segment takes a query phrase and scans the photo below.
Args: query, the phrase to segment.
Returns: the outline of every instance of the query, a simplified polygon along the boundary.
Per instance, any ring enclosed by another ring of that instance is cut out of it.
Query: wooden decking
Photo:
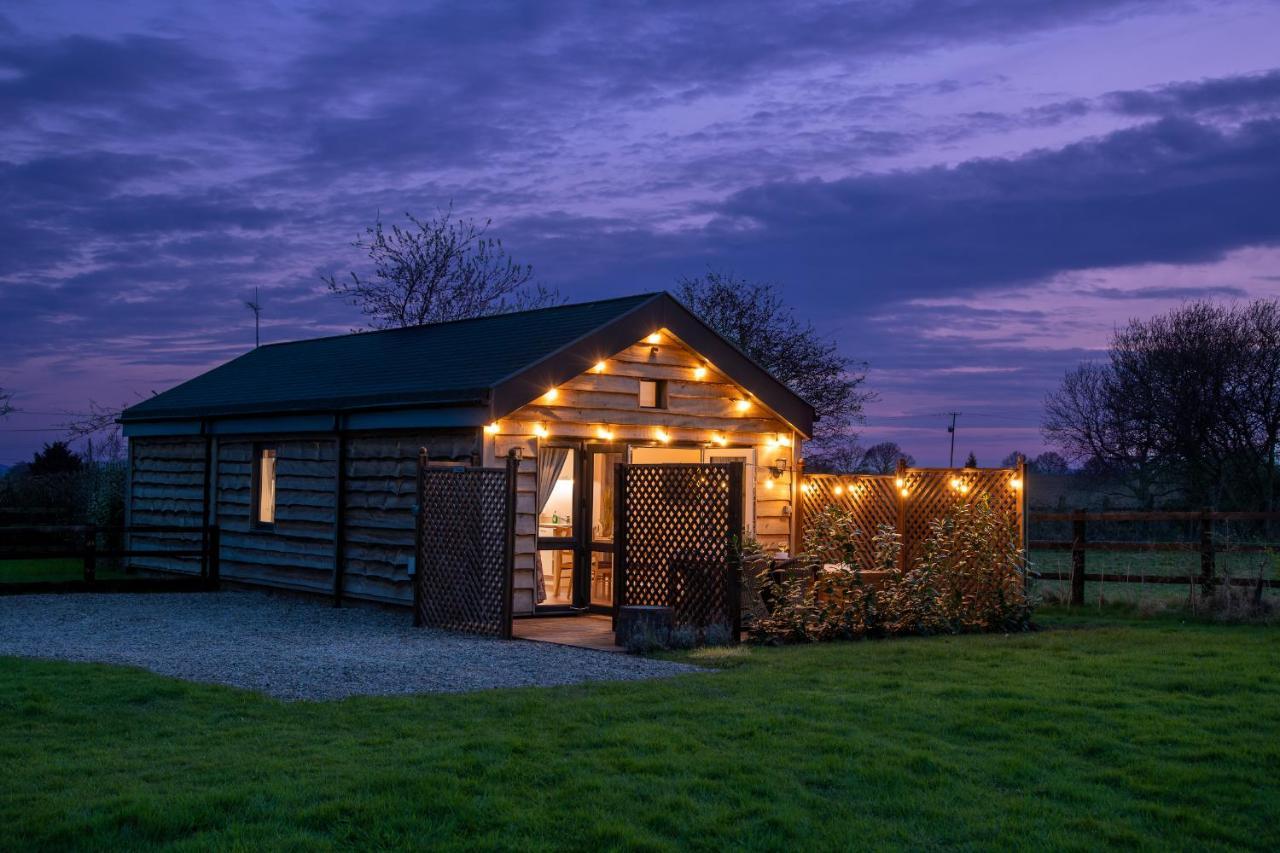
[[[612,652],[623,652],[623,648],[615,644],[611,621],[607,616],[591,615],[540,617],[516,619],[513,624],[513,638]]]

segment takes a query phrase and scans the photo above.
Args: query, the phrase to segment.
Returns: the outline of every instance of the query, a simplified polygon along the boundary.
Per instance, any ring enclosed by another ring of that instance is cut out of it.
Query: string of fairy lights
[[[723,430],[705,430],[693,428],[674,428],[668,425],[651,426],[639,425],[619,426],[607,423],[587,424],[600,441],[613,442],[623,429],[643,434],[627,436],[636,438],[646,436],[660,445],[667,445],[676,440],[678,435],[695,433],[700,436],[691,440],[696,444],[727,447],[731,439]],[[553,436],[552,429],[546,421],[494,421],[484,427],[485,434],[490,436],[509,435],[531,435],[543,441]],[[856,480],[887,475],[848,475],[843,478],[854,482],[837,482],[830,491],[839,498],[847,492],[855,498],[866,486]],[[786,470],[785,459],[778,459],[773,466],[747,463],[749,467],[770,471],[772,476],[764,480],[764,488],[771,489]],[[949,487],[960,495],[968,495],[974,484],[962,474],[950,478]],[[753,403],[745,391],[742,396],[728,399],[737,414],[744,415],[751,411]],[[783,433],[771,433],[764,443],[771,449],[792,447],[791,438]],[[908,499],[911,494],[907,479],[900,474],[894,478],[894,486],[902,499]],[[560,397],[560,388],[550,386],[536,402],[553,405]],[[692,378],[703,382],[710,374],[710,367],[704,362],[692,368]],[[651,346],[655,355],[663,340],[662,332],[655,331],[644,338],[643,342]],[[600,360],[589,371],[598,375],[608,373],[608,361]],[[1015,476],[1008,480],[1008,487],[1019,491],[1023,485],[1021,477]],[[802,493],[810,493],[815,486],[806,478],[798,484]],[[581,439],[580,435],[565,435]]]
[[[690,440],[710,446],[727,447],[732,439],[722,430],[709,431],[695,428],[673,427],[669,425],[650,426],[638,425],[624,427],[608,423],[587,424],[599,440],[610,442],[616,439],[623,430],[641,434],[627,436],[635,438],[647,438],[664,445],[680,440]],[[552,427],[544,420],[493,421],[484,427],[486,435],[531,435],[539,439],[549,439],[553,433]],[[752,410],[753,404],[748,394],[729,399],[733,412],[744,416]],[[765,442],[770,447],[790,447],[792,443],[789,437],[781,433],[774,433]],[[560,397],[560,388],[551,387],[535,402],[554,405]],[[710,374],[710,368],[705,362],[691,369],[692,379],[704,382]],[[653,332],[642,340],[656,349],[663,341],[662,332]],[[602,360],[595,363],[590,372],[597,375],[608,373],[608,363]],[[697,434],[696,438],[688,439],[689,434]]]

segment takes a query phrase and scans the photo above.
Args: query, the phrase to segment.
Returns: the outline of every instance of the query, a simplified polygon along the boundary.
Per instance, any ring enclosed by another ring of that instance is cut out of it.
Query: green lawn
[[[289,705],[230,689],[193,685],[121,668],[0,659],[0,847],[237,847],[428,846],[501,848],[790,849],[874,847],[1067,848],[1277,848],[1280,843],[1280,639],[1274,628],[1181,623],[1171,617],[1134,622],[1105,611],[1044,617],[1051,629],[1032,635],[921,639],[721,652],[714,658],[725,671],[656,682]]]
[[[44,581],[77,581],[83,579],[83,560],[78,557],[68,559],[40,559],[0,560],[0,584],[5,583]],[[96,577],[102,579],[128,577],[123,572],[111,570],[103,566],[97,566]]]

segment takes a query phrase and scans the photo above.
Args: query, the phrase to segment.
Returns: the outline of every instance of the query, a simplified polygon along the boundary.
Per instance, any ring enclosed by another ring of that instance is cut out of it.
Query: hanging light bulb
[[[1023,484],[1022,479],[1016,477],[1010,480],[1010,486],[1015,489],[1021,489]]]
[[[774,486],[774,482],[773,478],[768,478],[765,482],[765,489],[772,489]]]
[[[606,362],[602,360],[597,362],[593,367],[593,371],[598,374],[604,372],[606,368]]]
[[[895,478],[895,485],[900,489],[905,486],[905,481],[902,477]]]
[[[694,369],[694,378],[700,380],[704,379],[707,375],[708,371],[705,366],[699,366]]]
[[[614,432],[606,426],[602,425],[597,428],[597,436],[601,439],[607,441],[612,441],[614,437]]]
[[[962,494],[967,494],[970,490],[970,486],[967,484],[963,484],[959,487]]]
[[[645,342],[651,345],[658,345],[661,341],[661,337],[659,333],[655,331],[647,336],[645,339]]]
[[[727,437],[721,433],[714,433],[711,440],[716,444],[723,447],[727,445],[728,441]]]
[[[542,422],[534,425],[533,431],[535,436],[541,439],[547,438],[550,434],[548,429]]]
[[[844,487],[841,485],[836,485],[833,490],[834,494],[838,496],[844,493]]]
[[[961,487],[961,482],[959,478],[952,478],[950,482],[952,488],[958,491]]]
[[[558,389],[554,388],[549,388],[544,396],[547,401],[552,401],[556,400],[559,394]]]
[[[907,488],[901,488],[900,493],[903,498],[907,498],[909,493]]]
[[[671,435],[666,429],[658,428],[655,432],[655,436],[657,440],[663,443],[668,443],[671,439]]]
[[[750,406],[750,401],[744,398],[735,400],[735,407],[738,412],[745,412],[749,410]]]
[[[491,435],[496,435],[499,430],[499,425],[497,421],[487,424],[484,428],[484,433]]]

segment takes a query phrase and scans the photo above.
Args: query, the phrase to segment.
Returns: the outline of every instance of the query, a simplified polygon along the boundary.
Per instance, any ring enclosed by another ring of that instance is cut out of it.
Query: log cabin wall
[[[536,462],[538,441],[535,430],[544,427],[549,440],[575,438],[601,444],[600,430],[613,434],[612,443],[633,445],[755,448],[757,465],[745,472],[754,479],[754,526],[756,538],[767,547],[789,549],[794,498],[794,452],[799,436],[784,422],[667,331],[659,331],[657,345],[641,341],[557,388],[554,397],[543,397],[497,422],[497,431],[485,436],[484,465],[496,467],[512,448],[520,447],[523,457],[518,485],[514,612],[520,614],[533,612],[537,553]],[[661,409],[639,407],[640,379],[666,380],[667,406]],[[774,477],[768,468],[781,458],[787,463],[781,477]],[[736,401],[746,400],[745,409]]]
[[[327,595],[333,591],[337,494],[335,436],[218,437],[214,439],[213,491],[217,495],[209,519],[221,529],[221,576],[226,581]],[[426,447],[432,464],[470,465],[478,451],[478,429],[440,431],[359,433],[346,435],[344,597],[391,603],[412,603],[412,591],[407,570],[414,546],[414,508],[419,450]],[[131,438],[130,512],[133,523],[201,527],[203,515],[205,438]],[[252,526],[254,449],[263,445],[276,448],[276,522],[270,529]],[[134,567],[156,571],[199,573],[198,558],[133,558]],[[174,547],[172,534],[132,535],[136,548]]]
[[[413,592],[407,569],[414,550],[415,528],[413,509],[416,498],[419,451],[426,447],[430,464],[471,465],[478,451],[478,429],[352,435],[347,438],[346,460],[345,569],[343,589],[349,597],[392,603],[412,604]]]
[[[216,442],[216,516],[211,520],[221,528],[221,573],[223,580],[326,594],[332,588],[335,505],[335,447],[332,438],[273,438],[259,442],[223,437]],[[262,445],[276,448],[276,494],[275,523],[270,529],[256,528],[252,522],[253,475],[255,447]]]
[[[130,440],[128,488],[129,523],[136,525],[158,525],[200,528],[203,523],[205,439],[201,437],[135,438]],[[171,558],[156,556],[138,556],[130,558],[130,564],[137,569],[195,574],[200,572],[200,558]],[[130,547],[142,550],[177,550],[180,535],[166,533],[130,534]],[[194,532],[183,545],[185,550],[198,539],[198,532]]]

